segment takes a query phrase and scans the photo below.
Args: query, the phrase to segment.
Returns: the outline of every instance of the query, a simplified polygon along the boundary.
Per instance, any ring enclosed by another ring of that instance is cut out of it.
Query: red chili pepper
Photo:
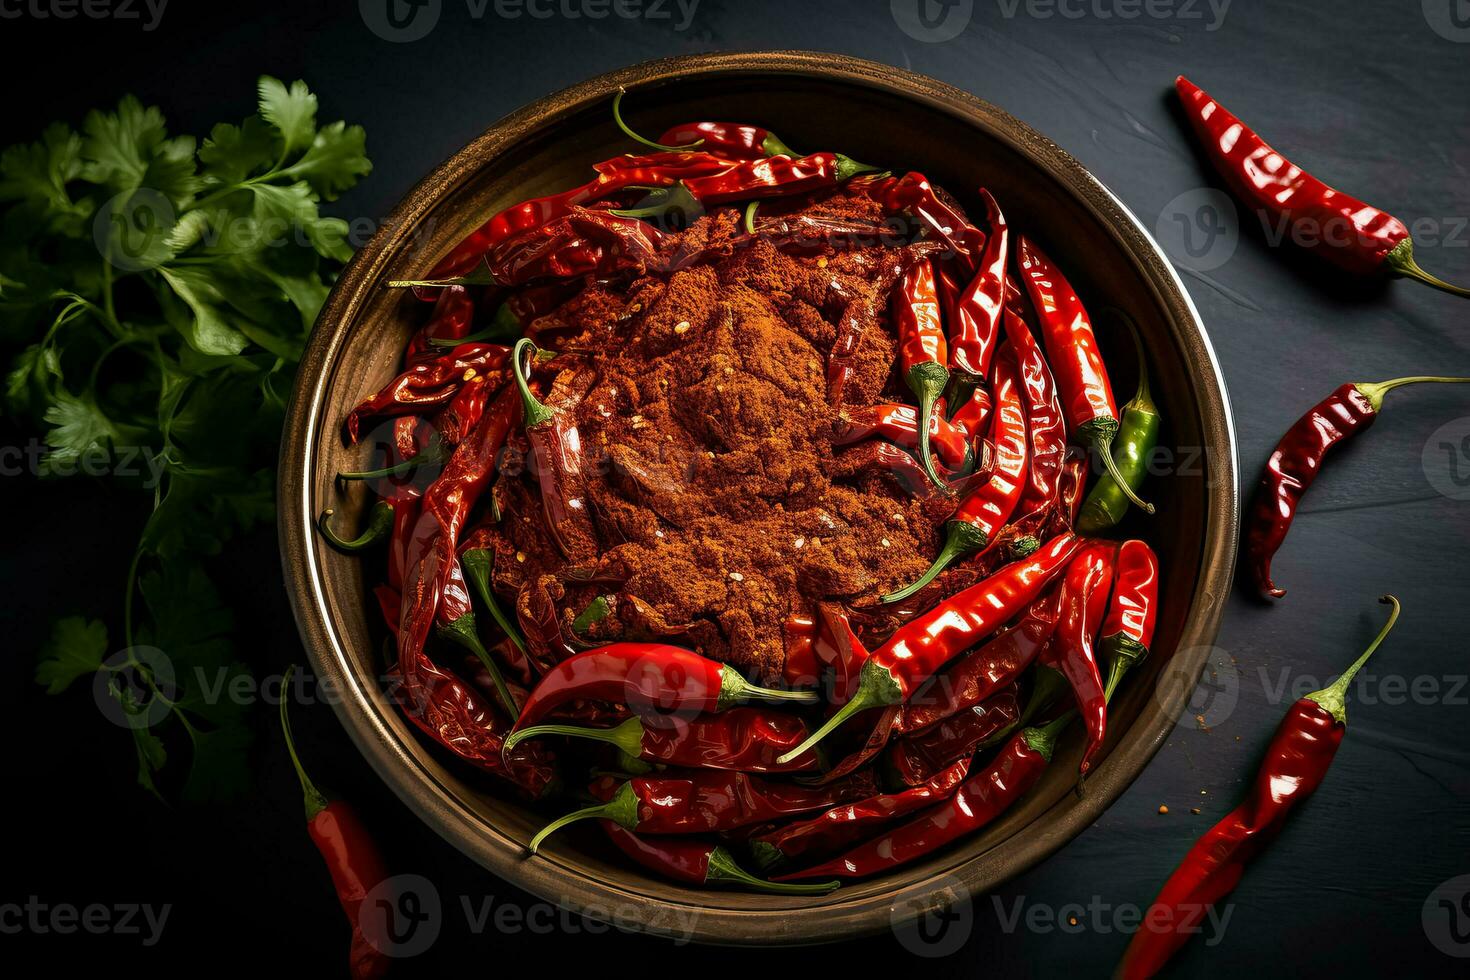
[[[1331,764],[1346,730],[1346,692],[1355,675],[1384,640],[1399,616],[1399,602],[1390,595],[1379,600],[1393,607],[1386,624],[1365,652],[1329,688],[1309,694],[1294,703],[1272,737],[1255,780],[1245,800],[1198,841],[1165,883],[1127,947],[1118,975],[1129,980],[1154,976],[1198,928],[1208,910],[1232,892],[1243,876],[1245,868],[1281,830],[1290,813],[1318,789]]]
[[[1119,414],[1107,373],[1088,314],[1074,290],[1058,268],[1029,240],[1019,235],[1017,243],[1018,259],[1029,295],[1040,318],[1045,349],[1056,379],[1072,437],[1101,456],[1106,468],[1135,506],[1153,514],[1153,507],[1137,497],[1113,460],[1111,445],[1119,426]]]
[[[1302,497],[1318,475],[1328,452],[1370,426],[1379,416],[1386,393],[1402,385],[1423,382],[1459,383],[1470,382],[1470,378],[1414,376],[1375,383],[1350,383],[1342,385],[1289,428],[1269,458],[1253,503],[1247,534],[1247,550],[1256,584],[1262,595],[1279,598],[1286,593],[1272,582],[1271,562],[1290,529]]]
[[[567,279],[585,275],[605,275],[624,270],[641,271],[657,264],[657,253],[662,241],[662,233],[650,224],[613,212],[596,211],[574,206],[566,215],[493,246],[486,254],[485,269],[492,281],[505,285],[518,285],[539,279]]]
[[[942,720],[920,732],[900,738],[890,745],[883,758],[884,772],[903,785],[912,787],[921,785],[958,760],[971,758],[983,740],[1020,720],[1021,710],[1014,684],[966,711]]]
[[[1088,732],[1088,740],[1078,773],[1083,776],[1090,770],[1092,758],[1101,746],[1106,732],[1106,698],[1094,644],[1106,611],[1118,547],[1114,542],[1096,542],[1083,549],[1072,562],[1063,581],[1060,614],[1053,634],[1038,656],[1038,663],[1059,672],[1069,684]]]
[[[515,731],[506,744],[512,746],[525,737],[525,729],[543,720],[554,708],[577,699],[592,699],[625,703],[631,708],[686,715],[721,711],[747,701],[781,704],[813,704],[817,699],[816,692],[772,690],[750,684],[734,669],[678,647],[653,643],[617,643],[579,653],[556,664],[538,684],[523,707]]]
[[[469,334],[475,310],[475,303],[470,299],[468,289],[464,286],[450,286],[436,292],[434,297],[435,305],[429,320],[412,336],[404,352],[404,362],[410,366],[422,359],[435,360],[444,352],[435,342],[462,340]]]
[[[777,877],[776,881],[814,877],[858,878],[889,871],[929,855],[946,844],[981,829],[1003,813],[1036,784],[1053,755],[1057,736],[1070,718],[1068,714],[1041,728],[1027,728],[1017,733],[985,767],[971,775],[952,797],[922,812],[901,827],[851,849],[843,855],[815,867]]]
[[[918,732],[956,714],[984,703],[1023,674],[1052,635],[1060,613],[1061,589],[1054,589],[1035,599],[1016,624],[964,656],[922,688],[904,706],[897,728],[900,733]]]
[[[1084,453],[1074,447],[1069,447],[1058,480],[1058,499],[1053,520],[1048,530],[1050,534],[1073,530],[1083,503],[1088,471],[1087,459]]]
[[[564,815],[547,825],[531,840],[528,850],[534,854],[546,837],[569,824],[585,819],[608,819],[630,832],[654,834],[689,834],[719,832],[830,807],[874,794],[877,784],[867,772],[844,782],[818,787],[775,782],[741,772],[721,770],[672,771],[635,777],[621,782],[611,777],[601,777],[592,784],[591,793],[605,802]]]
[[[637,864],[673,880],[698,886],[719,885],[735,885],[756,891],[778,894],[826,894],[839,886],[838,881],[805,885],[771,882],[757,878],[741,867],[730,852],[722,846],[681,837],[653,837],[634,834],[610,820],[602,820],[601,825],[614,845]]]
[[[512,745],[530,737],[553,735],[593,739],[615,745],[628,755],[651,762],[690,768],[730,769],[751,772],[795,772],[822,768],[818,751],[809,752],[787,764],[776,763],[778,755],[800,743],[808,735],[805,723],[797,716],[753,707],[737,707],[713,716],[682,717],[658,717],[650,723],[635,716],[612,728],[590,728],[547,723],[517,730]]]
[[[964,402],[954,410],[949,420],[951,425],[963,431],[972,442],[980,441],[988,430],[987,426],[992,416],[993,402],[988,392],[981,388],[976,388]]]
[[[899,446],[883,441],[869,441],[834,455],[833,477],[845,478],[868,472],[879,472],[892,477],[902,490],[921,501],[950,496],[936,488],[924,468],[914,456]],[[949,483],[952,489],[956,486],[970,486],[989,477],[995,463],[994,446],[983,439],[979,448],[980,461],[973,471]],[[941,477],[946,475],[946,469],[940,469]]]
[[[919,409],[905,404],[884,403],[866,406],[845,408],[838,417],[832,442],[836,446],[850,445],[875,436],[909,451],[918,450],[920,442],[918,425]],[[943,418],[943,400],[929,418],[929,440],[943,465],[953,471],[967,471],[973,462],[970,434],[953,420],[947,421]]]
[[[991,363],[999,337],[1006,283],[1006,267],[1009,255],[1009,235],[1004,215],[988,191],[982,188],[979,192],[986,206],[990,231],[978,261],[978,270],[955,303],[949,329],[949,367],[967,387],[973,388],[984,384],[989,377]]]
[[[510,691],[503,673],[480,638],[471,600],[463,574],[461,563],[457,560],[451,562],[448,576],[442,589],[436,614],[435,635],[442,639],[459,645],[475,656],[489,676],[499,699],[509,717],[514,718],[518,714],[519,704]]]
[[[1158,609],[1159,567],[1155,552],[1145,541],[1128,540],[1119,548],[1115,561],[1115,573],[1111,600],[1100,634],[1100,651],[1109,666],[1104,689],[1109,702],[1123,675],[1133,666],[1147,657],[1155,629]]]
[[[930,261],[915,263],[905,272],[893,304],[893,316],[899,340],[900,369],[906,384],[916,397],[918,404],[919,459],[936,486],[948,489],[935,468],[930,448],[930,421],[934,416],[934,403],[941,396],[948,382],[946,339],[940,313],[933,272]]]
[[[534,342],[523,337],[512,350],[512,368],[521,399],[526,435],[531,447],[547,526],[559,550],[575,566],[597,558],[598,540],[588,505],[586,480],[582,470],[582,451],[579,431],[567,412],[556,410],[537,400],[529,388],[523,366],[523,353],[529,348],[533,359],[537,352]]]
[[[362,420],[418,414],[427,409],[447,405],[467,381],[482,376],[492,380],[502,380],[509,349],[499,344],[471,343],[414,364],[378,392],[354,408],[346,418],[345,427],[350,443],[357,443]]]
[[[747,844],[762,870],[769,871],[779,866],[823,857],[839,852],[901,818],[947,798],[964,779],[969,770],[970,760],[966,758],[954,763],[922,785],[842,805],[813,816],[780,825],[751,838]]]
[[[829,407],[835,412],[841,409],[845,385],[852,372],[852,362],[867,330],[878,321],[893,286],[916,264],[926,261],[939,247],[933,243],[918,243],[885,252],[881,265],[871,279],[872,287],[849,302],[840,316],[827,368]]]
[[[923,589],[957,558],[973,552],[982,552],[998,540],[998,533],[1013,513],[1023,491],[1028,455],[1026,420],[1017,368],[1013,358],[1003,355],[995,364],[995,389],[996,411],[992,431],[996,454],[996,463],[989,479],[968,493],[945,526],[946,538],[929,569],[909,586],[883,597],[884,602],[900,601]]]
[[[288,667],[282,678],[282,695],[280,703],[280,721],[286,746],[303,791],[309,835],[326,863],[339,901],[352,927],[349,967],[351,976],[360,980],[385,976],[391,963],[384,951],[386,937],[366,935],[361,916],[362,904],[370,892],[388,878],[379,848],[354,809],[342,801],[329,801],[314,785],[306,773],[296,751],[289,718],[287,690],[294,668]]]
[[[671,186],[650,191],[645,205],[609,212],[620,217],[659,221],[676,218],[685,223],[709,207],[733,202],[802,194],[839,185],[856,175],[877,169],[857,162],[839,153],[820,152],[797,158],[785,155],[738,161],[721,171],[681,180]]]
[[[1005,312],[1006,342],[1018,361],[1026,412],[1029,444],[1027,478],[1016,508],[1023,533],[1035,535],[1039,533],[1042,521],[1057,506],[1060,475],[1067,448],[1066,425],[1053,376],[1043,353],[1026,323],[1014,311]]]
[[[811,747],[856,713],[871,708],[902,703],[948,661],[994,631],[1029,605],[1045,586],[1063,570],[1082,544],[1074,535],[1066,534],[1055,538],[1028,559],[1007,566],[984,581],[962,591],[899,628],[862,666],[858,686],[851,699],[801,746],[778,761],[788,761]]]
[[[986,240],[985,234],[967,221],[961,213],[941,198],[926,177],[916,172],[911,172],[900,178],[873,179],[862,189],[866,195],[879,202],[887,215],[907,211],[922,224],[926,235],[930,235],[942,242],[959,263],[958,272],[967,280],[975,274]]]
[[[814,686],[819,680],[820,668],[815,651],[817,628],[815,616],[805,613],[794,613],[783,623],[783,646],[785,653],[783,668],[783,682],[794,687]]]
[[[679,124],[666,130],[656,142],[646,139],[631,128],[621,116],[621,103],[627,92],[620,88],[613,101],[614,122],[623,133],[637,142],[658,150],[689,150],[697,147],[707,151],[715,151],[725,157],[736,160],[750,160],[777,155],[798,156],[767,129],[748,124],[713,122],[696,122]]]
[[[1386,274],[1412,278],[1459,296],[1470,297],[1470,290],[1447,283],[1424,271],[1415,261],[1410,230],[1400,219],[1337,190],[1291,163],[1204,91],[1181,75],[1176,80],[1176,89],[1204,151],[1231,189],[1248,205],[1286,232],[1288,224],[1296,233],[1291,236],[1300,245],[1333,264],[1357,275]]]

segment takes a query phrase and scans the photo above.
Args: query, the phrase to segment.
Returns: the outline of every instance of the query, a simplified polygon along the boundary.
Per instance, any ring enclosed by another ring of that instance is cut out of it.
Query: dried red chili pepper
[[[681,837],[652,837],[632,833],[610,820],[602,820],[600,824],[615,846],[631,859],[640,865],[673,880],[698,886],[719,885],[735,885],[755,891],[777,894],[826,894],[839,887],[838,881],[808,884],[776,883],[757,878],[741,867],[730,852],[722,846]]]
[[[389,877],[378,846],[354,809],[341,800],[328,800],[310,780],[297,754],[289,718],[287,690],[295,667],[288,667],[281,681],[280,722],[286,746],[303,792],[308,832],[328,868],[338,900],[352,928],[349,962],[350,975],[358,980],[386,976],[390,961],[384,950],[386,937],[366,935],[361,914],[362,905],[368,894]]]
[[[1006,267],[1009,255],[1009,233],[1003,213],[989,192],[982,188],[979,192],[986,207],[990,231],[978,260],[978,270],[955,302],[949,324],[949,368],[961,385],[955,396],[958,400],[966,391],[984,385],[990,374],[990,366],[999,337],[1006,283]]]
[[[937,489],[922,465],[915,457],[901,447],[885,441],[869,441],[834,455],[832,475],[836,480],[870,472],[882,473],[892,478],[903,491],[920,500],[948,498],[948,494]],[[948,480],[947,468],[939,468],[941,477],[945,477],[951,489],[967,487],[988,478],[994,468],[996,458],[993,445],[983,439],[979,446],[979,462],[970,473]]]
[[[920,732],[897,739],[888,748],[883,757],[882,765],[887,776],[905,786],[920,786],[958,760],[970,758],[984,740],[1019,720],[1021,709],[1014,684],[986,700],[960,713],[944,719]]]
[[[844,408],[834,425],[833,446],[846,446],[874,436],[910,451],[920,449],[919,424],[919,410],[909,404],[882,403],[872,405]],[[944,466],[952,471],[968,471],[973,462],[970,433],[954,422],[943,419],[943,400],[929,418],[929,441]]]
[[[1058,497],[1053,519],[1048,530],[1052,533],[1074,529],[1083,503],[1088,467],[1086,455],[1075,447],[1068,447],[1058,479]]]
[[[745,124],[713,122],[696,122],[676,125],[662,133],[657,142],[661,145],[697,144],[707,152],[714,152],[733,159],[755,159],[772,156],[800,156],[774,134],[762,127]]]
[[[1271,562],[1291,527],[1302,497],[1318,476],[1328,452],[1370,426],[1379,416],[1386,393],[1402,385],[1424,382],[1453,383],[1470,382],[1470,378],[1415,376],[1374,383],[1345,383],[1301,417],[1285,433],[1270,456],[1256,494],[1247,531],[1247,550],[1256,585],[1263,595],[1280,599],[1286,592],[1275,585],[1271,576]]]
[[[508,716],[515,719],[520,707],[511,693],[501,669],[491,656],[479,636],[477,623],[460,562],[453,561],[440,595],[434,630],[436,636],[443,640],[454,643],[469,651],[477,658],[491,679],[498,697]]]
[[[572,823],[586,819],[606,819],[631,832],[654,834],[689,834],[718,832],[821,809],[874,794],[877,782],[866,773],[846,781],[818,787],[770,781],[746,773],[723,770],[671,770],[663,773],[635,776],[623,782],[608,776],[597,779],[590,788],[593,795],[606,802],[569,813],[551,822],[534,837],[528,848],[533,855],[547,836]]]
[[[592,728],[555,724],[544,724],[518,729],[507,745],[514,745],[527,738],[551,735],[593,739],[615,745],[628,755],[648,761],[689,768],[731,769],[749,772],[797,772],[821,768],[821,756],[814,750],[786,764],[777,763],[776,756],[800,743],[807,735],[806,723],[794,715],[753,707],[737,707],[713,716],[679,717],[658,717],[649,722],[635,716],[612,728]]]
[[[1291,812],[1319,789],[1346,730],[1346,692],[1352,680],[1394,626],[1400,611],[1398,600],[1386,594],[1379,601],[1393,606],[1388,620],[1365,652],[1329,687],[1295,701],[1274,734],[1246,799],[1195,844],[1166,882],[1143,919],[1145,926],[1133,935],[1117,974],[1124,978],[1142,978],[1154,976],[1198,928],[1208,909],[1230,894],[1242,878],[1245,867],[1277,836]]]
[[[515,655],[508,665],[522,683],[530,683],[535,673],[534,663],[530,660],[526,642],[517,625],[501,606],[494,592],[492,583],[493,563],[493,552],[483,546],[489,534],[482,530],[472,534],[461,551],[460,560],[464,575],[474,588],[482,604],[490,613],[492,618],[514,649]]]
[[[1085,547],[1070,564],[1062,584],[1060,614],[1050,640],[1038,655],[1038,663],[1062,674],[1071,690],[1088,731],[1088,740],[1079,768],[1079,777],[1090,771],[1092,758],[1101,746],[1106,732],[1106,698],[1094,644],[1106,611],[1118,547],[1114,542],[1095,542]]]
[[[580,434],[569,413],[554,409],[539,401],[530,390],[523,365],[523,353],[529,350],[533,359],[537,353],[535,345],[528,337],[517,342],[512,351],[512,370],[521,398],[525,430],[533,455],[541,499],[548,529],[559,550],[572,564],[582,564],[595,558],[598,552],[598,540],[588,508],[586,480],[583,473]]]
[[[1015,313],[1007,308],[1004,315],[1006,330],[1006,344],[1017,360],[1026,412],[1029,445],[1026,481],[1016,508],[1018,526],[1021,534],[1038,536],[1044,519],[1055,507],[1058,500],[1060,475],[1067,448],[1066,423],[1051,370],[1028,325]]]
[[[848,303],[840,316],[831,352],[828,358],[827,371],[829,407],[835,412],[841,409],[845,385],[853,371],[853,360],[867,330],[877,322],[893,287],[913,265],[926,261],[939,247],[934,243],[917,243],[885,252],[882,263],[871,278],[871,289],[863,292]]]
[[[841,184],[859,174],[877,169],[837,153],[819,152],[802,157],[776,156],[736,162],[722,171],[680,180],[672,186],[650,190],[646,204],[637,207],[612,210],[611,214],[622,217],[662,222],[675,219],[685,222],[712,206],[739,201],[801,194]]]
[[[576,654],[556,664],[538,684],[523,707],[517,729],[509,743],[518,742],[526,728],[539,722],[558,706],[574,700],[591,699],[623,703],[632,708],[687,715],[721,711],[747,701],[781,704],[808,704],[817,702],[816,692],[774,690],[749,684],[735,669],[677,647],[654,643],[616,643]]]
[[[453,286],[437,290],[434,297],[435,306],[427,322],[411,338],[403,354],[405,364],[412,365],[423,359],[435,359],[443,352],[437,348],[447,342],[456,345],[468,336],[475,310],[475,304],[470,298],[468,289],[463,286]]]
[[[893,303],[893,318],[898,336],[901,375],[918,402],[919,459],[935,485],[948,492],[947,486],[936,470],[930,448],[930,431],[936,400],[940,398],[948,382],[946,339],[940,313],[933,271],[929,261],[913,264],[905,273]]]
[[[813,816],[782,824],[751,838],[747,844],[758,865],[766,871],[803,860],[810,860],[837,853],[899,819],[947,798],[966,777],[971,761],[967,758],[957,761],[922,785],[838,806]]]
[[[1105,698],[1110,701],[1123,675],[1132,667],[1147,657],[1155,629],[1158,609],[1159,570],[1157,556],[1146,542],[1135,539],[1127,541],[1119,548],[1115,561],[1115,576],[1108,611],[1100,632],[1099,650],[1108,665],[1105,687]]]
[[[996,409],[992,432],[997,460],[989,478],[966,495],[953,516],[945,524],[945,540],[929,569],[907,587],[883,597],[884,602],[900,601],[923,589],[957,558],[973,552],[982,552],[998,540],[998,533],[1013,513],[1023,491],[1028,455],[1026,421],[1017,368],[1013,357],[1003,356],[995,363],[995,397]]]
[[[1060,613],[1061,589],[1054,589],[1035,599],[1017,623],[964,656],[922,688],[904,706],[897,728],[900,733],[918,732],[960,712],[982,704],[1022,675],[1052,635]]]
[[[925,233],[943,243],[959,264],[957,272],[967,280],[975,274],[986,240],[985,234],[969,222],[958,210],[942,199],[927,179],[921,173],[911,172],[900,178],[887,177],[868,181],[861,189],[864,194],[879,203],[888,215],[906,211],[919,221]]]
[[[1057,736],[1070,719],[1070,713],[1040,728],[1027,728],[1017,733],[985,767],[971,774],[952,797],[923,811],[899,828],[852,848],[845,854],[817,866],[776,877],[777,881],[813,877],[859,878],[886,872],[927,856],[943,846],[984,827],[1004,812],[1035,785],[1053,756]]]
[[[1458,296],[1470,297],[1470,290],[1447,283],[1424,271],[1415,261],[1410,230],[1400,219],[1337,190],[1291,163],[1204,91],[1181,75],[1175,81],[1182,104],[1207,156],[1232,190],[1252,208],[1276,223],[1281,231],[1294,230],[1293,240],[1320,257],[1358,276],[1374,274],[1409,277]]]
[[[1028,559],[1007,566],[984,581],[962,591],[899,628],[862,666],[858,686],[850,700],[798,749],[781,758],[781,762],[809,749],[854,714],[870,708],[901,703],[949,660],[988,635],[1021,611],[1063,570],[1082,544],[1075,536],[1066,533],[1049,542]]]
[[[820,668],[815,651],[817,628],[815,616],[805,613],[794,613],[783,622],[783,647],[785,654],[783,668],[783,682],[794,687],[813,686],[819,681]]]
[[[981,388],[976,388],[964,402],[954,410],[950,417],[949,421],[952,426],[964,432],[973,443],[982,439],[988,430],[987,425],[992,416],[993,402],[988,392]]]
[[[362,420],[421,413],[425,410],[447,405],[466,382],[480,376],[501,381],[509,351],[503,345],[475,343],[455,348],[447,353],[415,363],[386,386],[350,411],[344,423],[349,442],[357,443]]]
[[[1152,514],[1153,506],[1140,500],[1117,469],[1110,448],[1120,425],[1118,410],[1107,373],[1087,311],[1059,268],[1024,236],[1018,236],[1017,255],[1027,290],[1040,320],[1043,341],[1058,387],[1073,439],[1097,452],[1107,469],[1134,505]]]

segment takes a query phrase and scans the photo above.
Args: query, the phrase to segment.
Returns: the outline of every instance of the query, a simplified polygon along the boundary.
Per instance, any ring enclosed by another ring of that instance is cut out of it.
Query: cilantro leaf
[[[225,186],[237,184],[253,174],[267,170],[277,157],[277,134],[260,116],[251,116],[237,126],[226,122],[216,125],[201,146],[198,154],[202,167],[202,179],[208,186]]]
[[[316,127],[317,98],[302,81],[295,81],[288,87],[279,80],[270,76],[262,76],[258,83],[259,109],[260,116],[276,127],[284,142],[284,154],[288,156],[311,144]]]
[[[48,694],[57,694],[67,689],[77,679],[94,673],[101,668],[108,646],[108,634],[105,624],[97,620],[89,620],[79,616],[70,616],[58,620],[53,624],[51,636],[41,653],[41,657],[35,671],[36,682],[45,686]]]
[[[366,131],[360,126],[349,126],[339,121],[322,128],[316,135],[309,149],[289,170],[294,175],[304,178],[325,200],[332,200],[372,170],[365,152]]]
[[[180,331],[191,347],[203,354],[231,355],[238,354],[245,349],[249,341],[243,333],[230,324],[230,315],[223,298],[208,272],[198,267],[160,267],[158,271],[193,312],[193,318],[179,322]]]
[[[42,466],[73,462],[85,454],[108,453],[119,434],[115,424],[103,412],[92,395],[77,396],[58,388],[53,403],[44,411],[43,420],[53,426],[44,437],[49,449]]]

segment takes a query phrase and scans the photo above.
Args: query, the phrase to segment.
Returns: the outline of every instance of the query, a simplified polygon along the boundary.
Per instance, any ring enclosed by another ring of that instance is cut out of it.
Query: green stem
[[[449,457],[449,448],[436,432],[423,450],[416,455],[393,465],[367,471],[339,472],[336,477],[340,481],[356,481],[383,478],[409,474],[426,465],[433,465],[444,462]]]
[[[386,283],[388,288],[406,288],[415,287],[442,288],[455,285],[468,286],[495,285],[497,281],[487,265],[482,261],[476,270],[467,275],[435,280],[391,280]]]
[[[755,217],[761,202],[758,198],[749,202],[744,213],[744,227],[747,234],[755,235]]]
[[[386,501],[378,501],[373,507],[366,527],[356,539],[344,540],[335,533],[331,527],[329,520],[335,512],[331,509],[324,510],[319,519],[318,524],[319,531],[327,541],[340,551],[348,553],[359,552],[388,539],[391,535],[395,519],[394,508]]]
[[[1413,252],[1413,243],[1411,239],[1406,239],[1388,253],[1386,263],[1391,272],[1400,276],[1414,279],[1453,295],[1470,298],[1470,290],[1444,281],[1423,270],[1416,262]]]
[[[803,755],[850,718],[864,710],[900,703],[906,695],[890,668],[880,666],[871,658],[863,665],[858,686],[851,699],[836,712],[819,728],[797,747],[778,757],[778,764],[785,765]]]
[[[587,738],[615,745],[630,757],[641,758],[644,727],[640,719],[635,716],[612,728],[603,729],[557,724],[538,725],[515,731],[505,740],[504,751],[508,752],[524,739],[546,735],[559,735],[576,738]]]
[[[722,846],[716,846],[710,853],[705,880],[709,883],[738,884],[754,890],[777,894],[827,894],[839,887],[841,883],[837,880],[811,884],[776,883],[755,877],[739,866],[730,852]]]
[[[1138,497],[1118,468],[1112,454],[1112,444],[1119,427],[1118,420],[1105,416],[1100,416],[1078,428],[1078,438],[1092,449],[1102,458],[1107,473],[1118,485],[1119,490],[1136,506],[1151,515],[1155,512],[1154,506]]]
[[[520,709],[513,697],[501,670],[479,638],[474,613],[466,612],[451,622],[437,627],[436,634],[470,651],[483,665],[490,677],[499,697],[513,722],[518,717]]]
[[[1023,730],[1021,734],[1029,746],[1049,763],[1054,755],[1057,738],[1076,715],[1075,710],[1071,709],[1041,728],[1028,728]]]
[[[988,535],[981,529],[964,521],[952,520],[946,524],[946,540],[930,567],[919,579],[899,591],[881,597],[884,603],[899,601],[908,598],[928,585],[956,558],[984,548],[988,543]]]
[[[529,348],[534,358],[539,353],[533,341],[529,338],[522,338],[513,346],[511,358],[514,377],[522,399],[524,414],[524,426],[528,428],[548,422],[555,416],[555,410],[540,402],[530,390],[525,372],[522,365],[522,353]]]
[[[1128,635],[1119,633],[1103,638],[1101,645],[1104,653],[1109,655],[1109,664],[1105,687],[1105,702],[1110,703],[1113,695],[1122,678],[1131,668],[1145,659],[1149,649]]]
[[[933,414],[934,403],[943,392],[949,380],[949,373],[943,365],[932,361],[914,365],[907,373],[906,382],[918,401],[918,416],[917,420],[920,460],[931,480],[942,492],[953,495],[953,491],[939,474],[930,448],[930,426]]]
[[[572,624],[572,630],[579,635],[585,635],[592,626],[604,620],[612,614],[615,596],[599,595],[591,600],[581,613],[576,616]]]
[[[294,671],[294,665],[287,668],[282,678],[279,710],[281,726],[288,751],[303,792],[307,820],[310,821],[328,805],[328,800],[314,785],[306,773],[296,750],[288,711],[289,697],[288,692],[290,679]]]
[[[563,827],[585,819],[608,819],[629,831],[636,832],[639,825],[637,795],[630,781],[622,784],[607,802],[568,813],[547,825],[532,839],[528,846],[529,853],[536,854],[543,840]]]
[[[613,116],[615,124],[628,137],[639,143],[656,150],[674,152],[693,150],[703,145],[705,141],[701,139],[689,144],[678,146],[671,146],[658,143],[648,139],[639,134],[628,126],[622,117],[620,109],[622,100],[626,94],[626,89],[621,85],[613,101]]]
[[[1470,377],[1426,376],[1409,376],[1376,383],[1354,382],[1354,386],[1369,400],[1376,412],[1381,410],[1385,395],[1393,389],[1404,385],[1422,383],[1470,383]]]
[[[1395,625],[1401,610],[1400,602],[1393,595],[1383,595],[1378,601],[1392,606],[1389,618],[1370,645],[1361,655],[1335,682],[1325,689],[1306,695],[1307,699],[1314,701],[1333,716],[1338,723],[1346,725],[1346,692],[1354,677],[1378,648]]]
[[[491,582],[493,559],[492,553],[485,549],[475,549],[464,552],[461,558],[462,570],[475,588],[477,595],[498,626],[523,654],[528,654],[526,643],[518,627],[502,609],[492,589]]]

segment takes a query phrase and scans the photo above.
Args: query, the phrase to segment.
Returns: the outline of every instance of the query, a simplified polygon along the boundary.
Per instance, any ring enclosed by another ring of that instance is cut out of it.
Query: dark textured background
[[[33,138],[50,118],[73,120],[129,90],[164,107],[174,131],[197,133],[250,111],[257,74],[306,78],[321,98],[322,117],[365,124],[375,173],[335,208],[344,217],[380,217],[417,179],[507,111],[586,76],[655,56],[723,49],[804,48],[835,51],[911,68],[959,86],[1014,113],[1078,157],[1151,228],[1194,214],[1210,186],[1172,104],[1172,77],[1183,70],[1308,167],[1401,216],[1429,218],[1422,263],[1448,278],[1470,283],[1470,11],[1462,0],[1296,3],[1236,0],[1219,20],[1203,0],[1163,5],[1173,16],[1126,19],[1128,0],[1064,0],[1061,6],[979,0],[956,38],[931,44],[902,32],[887,3],[700,1],[687,31],[670,20],[507,19],[446,0],[438,27],[417,43],[389,44],[367,30],[354,2],[231,6],[174,0],[153,32],[129,20],[47,19],[13,0],[0,5],[0,87],[7,93],[3,143]],[[1470,390],[1443,387],[1394,393],[1384,419],[1319,482],[1277,566],[1293,595],[1276,609],[1232,596],[1200,710],[1208,725],[1182,724],[1137,783],[1098,822],[1049,861],[964,913],[925,961],[912,935],[770,954],[672,946],[643,937],[610,935],[557,913],[530,929],[472,931],[459,901],[534,909],[533,899],[471,865],[419,824],[375,778],[325,707],[298,712],[297,733],[322,782],[357,802],[386,843],[394,870],[428,875],[449,908],[440,940],[402,973],[523,970],[541,957],[561,970],[602,975],[730,968],[822,975],[920,969],[941,976],[1103,974],[1127,942],[1098,908],[1146,902],[1191,841],[1232,805],[1287,702],[1350,661],[1382,619],[1373,598],[1390,589],[1404,600],[1405,618],[1351,709],[1352,728],[1327,783],[1237,891],[1224,942],[1189,947],[1175,974],[1448,972],[1460,965],[1431,945],[1421,910],[1437,884],[1470,871],[1470,718],[1465,636],[1470,632],[1470,506],[1435,491],[1470,465],[1438,444],[1470,435]],[[29,681],[34,652],[56,614],[112,615],[139,512],[137,502],[76,481],[41,486],[28,479],[4,480],[6,543],[0,563],[9,818],[0,901],[173,903],[161,943],[144,950],[135,936],[0,934],[0,950],[63,962],[127,958],[131,967],[164,971],[341,973],[347,936],[324,873],[301,828],[299,798],[269,713],[259,713],[258,790],[242,807],[170,811],[135,791],[129,741],[92,709],[85,689],[48,700]],[[1282,429],[1337,383],[1427,372],[1470,373],[1469,303],[1403,281],[1384,288],[1351,283],[1277,247],[1248,225],[1228,262],[1185,279],[1219,353],[1234,406],[1242,470],[1249,486]],[[254,611],[240,626],[262,674],[303,656],[283,594],[272,536],[244,543],[220,573]],[[1005,925],[1019,902],[1043,928]],[[1391,686],[1419,679],[1419,698]]]

